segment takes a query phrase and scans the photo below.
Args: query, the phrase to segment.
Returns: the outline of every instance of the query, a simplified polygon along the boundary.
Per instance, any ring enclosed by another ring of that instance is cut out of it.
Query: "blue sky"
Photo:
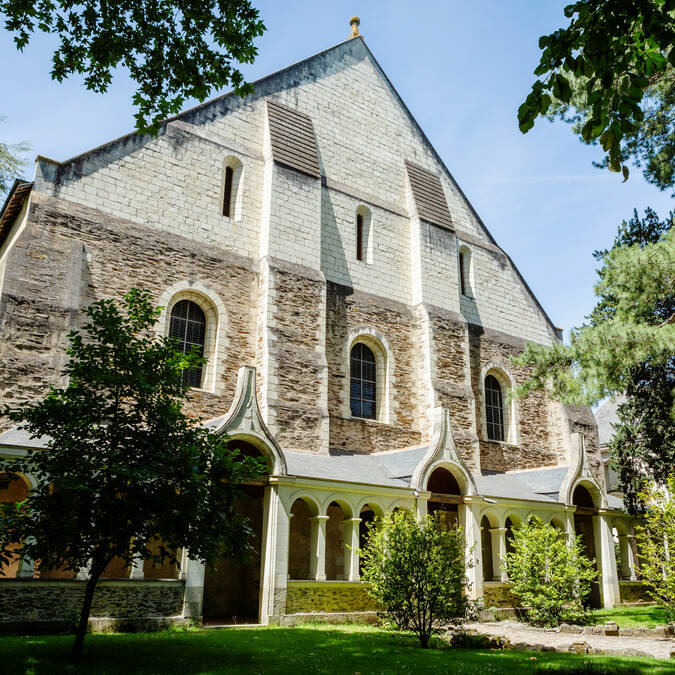
[[[591,160],[599,158],[599,150],[582,145],[565,124],[539,121],[525,137],[517,129],[516,110],[529,90],[538,58],[538,37],[563,25],[565,0],[484,0],[478,4],[454,0],[417,2],[362,0],[322,2],[303,0],[254,0],[269,30],[257,42],[260,53],[254,65],[243,68],[251,81],[342,41],[349,33],[348,18],[355,13],[361,17],[361,33],[383,68],[498,242],[510,255],[554,322],[566,330],[581,323],[594,304],[595,262],[592,251],[610,245],[619,222],[650,205],[663,216],[674,206],[671,195],[646,184],[636,168],[625,185],[618,176],[592,167]],[[132,82],[120,71],[106,96],[85,91],[77,77],[58,85],[48,77],[54,40],[38,35],[22,54],[16,52],[9,33],[0,33],[0,86],[4,94],[0,112],[8,118],[0,128],[0,139],[6,142],[29,141],[35,153],[63,160],[133,130]]]

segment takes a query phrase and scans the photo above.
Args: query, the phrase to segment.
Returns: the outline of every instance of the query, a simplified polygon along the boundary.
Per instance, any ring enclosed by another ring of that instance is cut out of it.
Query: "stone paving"
[[[622,656],[637,656],[659,658],[670,658],[672,653],[675,659],[675,639],[662,637],[609,636],[595,633],[589,634],[560,632],[557,628],[548,629],[532,627],[516,621],[505,621],[494,623],[474,623],[465,625],[464,629],[468,632],[507,639],[510,643],[511,648],[566,652],[604,654]]]

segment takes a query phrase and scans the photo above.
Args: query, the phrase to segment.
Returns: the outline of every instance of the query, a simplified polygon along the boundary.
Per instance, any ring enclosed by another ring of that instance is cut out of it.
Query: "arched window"
[[[225,217],[235,220],[241,220],[241,211],[242,193],[241,186],[243,171],[243,165],[235,156],[229,156],[224,163],[222,212]]]
[[[363,262],[364,256],[363,246],[364,232],[363,214],[357,213],[357,221],[356,244],[356,259]]]
[[[366,345],[360,342],[353,346],[350,356],[350,406],[352,416],[370,419],[375,419],[377,414],[376,392],[377,388],[376,361],[372,350]]]
[[[487,436],[489,440],[498,441],[505,441],[504,413],[502,389],[496,377],[488,373],[485,379],[485,400],[486,416]]]
[[[459,265],[460,291],[463,296],[469,297],[473,297],[470,280],[471,264],[471,251],[465,246],[461,246],[459,253]]]
[[[196,347],[199,355],[203,357],[206,333],[206,320],[204,312],[196,303],[189,300],[181,300],[172,307],[169,331],[169,336],[177,340],[179,350],[184,354],[188,353]],[[201,387],[202,381],[202,367],[183,370],[183,382],[192,387]]]
[[[225,183],[224,188],[223,211],[223,215],[227,217],[231,217],[232,203],[232,198],[233,176],[234,172],[232,166],[227,166],[225,170]]]
[[[357,208],[356,215],[356,260],[368,263],[373,263],[373,244],[372,215],[370,211],[367,207],[361,205]]]

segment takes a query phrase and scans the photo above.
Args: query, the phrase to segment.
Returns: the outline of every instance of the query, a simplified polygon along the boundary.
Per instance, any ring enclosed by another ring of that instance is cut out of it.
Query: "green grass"
[[[414,638],[370,627],[345,626],[327,627],[305,625],[293,628],[266,628],[212,629],[141,634],[102,634],[86,636],[84,663],[76,669],[68,665],[67,658],[73,636],[0,637],[0,671],[5,675],[17,673],[95,673],[99,675],[110,673],[259,673],[312,675],[316,673],[358,673],[362,675],[378,673],[440,673],[473,675],[535,672],[537,667],[578,666],[590,661],[612,673],[621,666],[636,668],[636,672],[657,675],[674,672],[669,661],[595,656],[587,657],[547,652],[537,653],[514,651],[464,650],[445,647],[421,650]]]
[[[653,628],[657,626],[665,625],[667,622],[663,608],[655,605],[648,605],[646,606],[639,606],[619,607],[609,610],[595,610],[592,614],[594,624],[603,624],[609,621],[615,621],[619,627],[634,628]]]

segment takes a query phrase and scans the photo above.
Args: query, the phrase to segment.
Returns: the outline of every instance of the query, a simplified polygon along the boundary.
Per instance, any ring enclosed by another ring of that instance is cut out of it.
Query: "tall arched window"
[[[240,160],[233,156],[230,156],[225,159],[224,164],[222,203],[222,210],[223,216],[235,221],[241,220],[242,214],[242,186],[243,166]]]
[[[371,349],[366,345],[360,342],[352,348],[350,356],[350,404],[352,416],[362,418],[375,419],[377,414],[376,397],[377,382],[375,357]]]
[[[196,347],[199,355],[203,357],[206,333],[206,320],[204,312],[197,304],[189,300],[181,300],[174,305],[171,314],[169,336],[177,340],[179,349],[183,353],[188,353]],[[183,370],[183,382],[192,387],[202,387],[202,367]]]
[[[357,208],[356,215],[356,259],[369,264],[373,262],[373,237],[372,216],[371,211],[366,207],[361,205]]]
[[[362,261],[364,260],[364,229],[363,216],[361,213],[357,213],[357,219],[356,223],[357,227],[356,234],[356,256],[357,260]]]
[[[485,379],[485,399],[487,436],[489,440],[498,441],[505,441],[504,413],[502,389],[497,379],[493,375],[488,374]]]
[[[473,297],[471,282],[471,252],[469,248],[465,246],[461,246],[459,252],[459,259],[458,263],[460,282],[460,291],[463,296],[469,297]]]

